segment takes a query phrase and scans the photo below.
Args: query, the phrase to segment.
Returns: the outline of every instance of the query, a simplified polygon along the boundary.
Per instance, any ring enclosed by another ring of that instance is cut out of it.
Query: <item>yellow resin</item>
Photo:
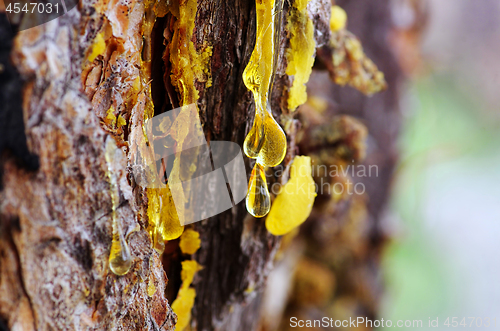
[[[287,144],[285,135],[282,129],[270,114],[266,111],[262,112],[256,112],[254,123],[244,142],[244,152],[248,157],[256,159],[259,164],[268,167],[273,167],[279,165],[284,158]]]
[[[106,146],[105,156],[108,167],[108,171],[107,173],[110,183],[110,190],[112,201],[112,242],[110,250],[109,261],[111,271],[117,275],[125,275],[130,270],[132,263],[132,259],[129,247],[122,232],[121,225],[118,221],[116,212],[119,202],[118,190],[116,177],[113,172],[111,165],[114,161],[114,155],[117,149],[116,144],[113,139],[108,139]]]
[[[114,115],[115,110],[112,104],[109,109],[108,109],[106,113],[106,118],[105,116],[104,121],[107,125],[114,126],[115,126],[116,122],[116,115]]]
[[[147,290],[147,293],[149,297],[152,297],[156,292],[156,288],[154,284],[154,280],[153,279],[149,279]]]
[[[178,293],[177,297],[172,304],[172,310],[177,314],[177,319],[176,330],[180,331],[185,329],[188,325],[191,318],[191,312],[194,302],[196,295],[195,289],[189,288],[197,271],[201,270],[201,266],[194,260],[182,261],[182,267],[181,276],[182,282],[181,287]]]
[[[202,269],[200,265],[194,260],[187,260],[182,262],[181,261],[182,267],[181,274],[182,286],[180,287],[189,287],[193,280],[196,273],[197,272]]]
[[[169,10],[177,19],[174,26],[174,34],[170,43],[170,60],[172,64],[171,79],[172,83],[177,89],[181,97],[181,105],[183,106],[195,103],[198,99],[198,92],[195,87],[195,80],[205,82],[207,87],[211,85],[209,62],[212,54],[212,47],[207,47],[200,53],[196,52],[192,39],[197,9],[197,0],[176,1],[170,2],[162,0],[158,2],[147,1],[145,17],[143,23],[143,35],[147,40],[155,21],[156,16],[163,17]],[[149,202],[148,206],[149,230],[153,243],[153,247],[161,254],[164,249],[164,240],[172,240],[180,237],[184,230],[185,216],[189,217],[189,210],[184,209],[184,204],[175,205],[173,200],[172,193],[186,202],[190,192],[183,192],[181,187],[177,185],[172,190],[167,184],[165,188],[147,189]],[[182,146],[190,128],[199,120],[196,116],[199,108],[187,107],[183,108],[174,123],[169,123],[170,136],[176,141],[176,150],[182,150]],[[184,175],[189,176],[195,169],[190,169],[186,171],[180,167],[180,159],[176,157],[168,181],[170,183],[178,183],[182,181]],[[146,39],[144,47],[143,56],[144,77],[150,77],[151,46]],[[154,111],[149,87],[147,93],[149,97],[146,106],[145,119],[152,117]]]
[[[104,37],[104,32],[100,31],[97,35],[92,46],[90,53],[87,58],[89,62],[93,62],[96,57],[101,54],[103,54],[106,48],[106,44],[103,35]]]
[[[109,258],[110,268],[113,273],[120,276],[125,275],[130,270],[132,262],[130,250],[128,245],[121,231],[116,230],[118,227],[115,220],[113,223],[113,237],[110,252]]]
[[[176,313],[177,317],[177,323],[175,326],[175,330],[181,331],[185,329],[188,325],[191,318],[191,311],[195,301],[196,293],[195,289],[191,288],[181,288],[178,293],[177,297],[172,304],[172,310]]]
[[[194,29],[197,10],[197,0],[187,0],[177,3],[177,1],[171,2],[171,6],[170,10],[177,18],[174,27],[174,34],[170,46],[170,60],[172,64],[171,79],[172,83],[181,95],[182,105],[186,105],[194,103],[198,100],[199,96],[197,89],[195,87],[195,80],[207,83],[207,87],[211,85],[209,65],[209,61],[212,54],[212,47],[208,46],[200,53],[197,52],[192,39]]]
[[[151,68],[152,54],[151,35],[157,16],[155,11],[156,7],[153,0],[146,0],[144,3],[144,14],[142,22],[141,30],[143,42],[141,55],[140,78],[140,82],[134,81],[133,86],[135,90],[140,87],[139,92],[144,91],[146,98],[144,106],[144,120],[146,120],[153,117],[154,113],[154,106],[152,101],[151,88]]]
[[[171,192],[168,186],[156,189],[147,189],[148,201],[148,216],[150,224],[149,232],[153,240],[153,247],[161,254],[163,251],[164,245],[163,241],[176,239],[180,237],[184,230],[184,226],[182,226],[178,217]]]
[[[199,237],[199,233],[197,231],[190,229],[189,229],[185,231],[184,232],[180,238],[180,242],[179,246],[183,254],[194,254],[200,247],[201,241]]]
[[[298,156],[294,158],[291,168],[291,178],[282,188],[275,200],[266,221],[266,227],[271,234],[276,235],[283,235],[290,232],[305,221],[311,212],[316,195],[314,181],[311,175],[311,161],[310,157],[304,156]]]
[[[288,102],[288,107],[290,111],[294,111],[299,106],[303,104],[307,101],[306,85],[312,72],[312,67],[314,63],[314,56],[316,45],[314,37],[314,28],[312,20],[308,17],[307,6],[308,0],[297,0],[295,1],[288,17],[288,29],[292,35],[290,39],[290,47],[287,51],[287,67],[286,72],[288,76],[293,76],[293,83],[289,91]]]
[[[121,114],[119,114],[117,118],[115,114],[114,115],[115,110],[113,106],[112,104],[109,109],[107,111],[106,116],[103,120],[106,124],[112,127],[120,128],[121,127],[127,124],[127,123],[124,117],[123,118]]]
[[[148,230],[151,236],[153,247],[160,254],[162,254],[165,246],[161,231],[160,230],[161,223],[160,218],[161,213],[160,209],[161,203],[160,205],[158,190],[152,189],[147,189],[148,203],[148,207],[147,212],[149,221]]]
[[[248,64],[243,74],[243,80],[247,88],[252,92],[254,99],[256,112],[253,126],[246,138],[244,144],[244,152],[248,157],[256,159],[258,163],[265,167],[269,166],[272,167],[278,165],[284,158],[286,151],[286,138],[282,129],[272,116],[269,104],[269,97],[272,78],[274,71],[274,65],[276,53],[276,33],[280,33],[276,29],[276,17],[281,14],[275,12],[276,4],[274,0],[256,0],[256,19],[257,23],[256,42]]]
[[[145,86],[146,100],[144,119],[152,118],[154,111],[149,83],[151,75],[151,50],[150,37],[156,18],[165,16],[169,10],[178,18],[175,24],[175,32],[171,42],[172,84],[177,87],[184,105],[196,102],[198,94],[194,86],[194,78],[206,78],[210,72],[207,67],[211,54],[211,48],[207,47],[199,56],[191,40],[194,27],[194,20],[196,16],[197,4],[196,0],[183,1],[181,5],[178,1],[170,2],[163,0],[157,1],[147,0],[145,4],[145,13],[142,28],[144,42],[142,55],[141,72],[141,85]],[[164,241],[179,238],[184,230],[184,220],[179,220],[179,214],[184,218],[184,211],[183,206],[176,206],[180,209],[178,214],[172,198],[172,193],[168,186],[163,188],[147,188],[148,204],[149,232],[153,242],[153,247],[161,254],[164,249]],[[176,160],[169,181],[179,181],[180,169],[178,160]],[[181,126],[174,133],[178,149],[181,150],[184,137]],[[184,195],[184,192],[176,192],[177,196]],[[184,127],[189,127],[190,123],[186,122]]]
[[[243,73],[243,81],[247,88],[252,92],[255,104],[255,116],[253,125],[244,142],[244,151],[247,156],[257,161],[251,175],[246,200],[246,206],[249,213],[255,217],[263,217],[270,211],[270,197],[265,176],[265,167],[274,167],[281,163],[285,156],[287,143],[285,134],[272,115],[269,99],[277,53],[276,50],[279,32],[279,20],[280,0],[256,0],[256,42],[248,64]]]
[[[330,25],[330,29],[333,33],[334,32],[344,29],[346,27],[347,19],[347,15],[346,13],[341,7],[337,6],[332,6],[331,11]]]
[[[265,171],[264,167],[257,163],[256,163],[251,173],[246,201],[246,206],[248,211],[252,216],[257,217],[262,217],[268,214],[270,210],[271,204],[270,196],[267,185],[267,181],[265,175]]]
[[[264,142],[264,133],[263,116],[262,112],[257,110],[255,116],[253,125],[251,129],[247,135],[244,142],[243,148],[245,155],[251,158],[256,159],[258,156]]]
[[[193,139],[197,134],[199,139],[204,134],[200,126],[199,128],[198,107],[190,107],[184,107],[178,115],[170,128],[170,135],[176,142],[176,149],[181,150],[186,139]],[[177,197],[179,201],[189,202],[192,194],[189,182],[192,178],[193,173],[196,171],[196,165],[193,163],[189,163],[191,159],[186,154],[182,154],[182,159],[185,163],[181,168],[181,158],[175,158],[168,182],[173,195]],[[180,225],[187,224],[191,222],[192,213],[190,208],[186,208],[184,203],[175,204],[177,217]],[[194,152],[190,155],[197,154],[199,151]],[[185,183],[182,185],[175,185],[182,182]],[[172,199],[172,207],[174,203]]]
[[[116,123],[116,127],[118,128],[127,124],[127,123],[124,117],[123,118],[121,114],[119,114],[119,116],[117,118]]]
[[[275,0],[256,0],[256,40],[254,49],[252,53],[248,64],[243,73],[243,80],[247,88],[253,92],[256,99],[259,99],[259,105],[266,105],[269,90],[273,73],[275,46],[275,18],[276,16],[274,12]]]

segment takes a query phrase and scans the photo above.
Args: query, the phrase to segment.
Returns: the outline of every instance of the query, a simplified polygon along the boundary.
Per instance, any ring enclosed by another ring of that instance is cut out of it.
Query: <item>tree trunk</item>
[[[175,5],[162,14],[150,3],[133,0],[85,0],[59,19],[18,33],[12,44],[1,49],[2,54],[10,54],[10,62],[4,62],[10,76],[2,76],[1,84],[3,95],[0,128],[8,133],[1,140],[2,186],[0,208],[0,325],[11,330],[173,330],[178,319],[170,307],[181,284],[180,263],[183,258],[176,239],[168,242],[163,256],[153,249],[148,229],[146,190],[138,185],[130,173],[130,165],[138,155],[134,140],[142,133],[143,119],[180,106],[181,94],[170,76],[178,64],[172,61],[169,52],[176,33],[182,35]],[[337,237],[353,223],[345,220],[354,203],[367,212],[359,219],[365,232],[340,246],[355,251],[353,260],[340,262],[333,267],[338,291],[328,301],[347,296],[355,298],[370,316],[376,315],[380,291],[378,258],[383,239],[379,222],[385,206],[396,155],[395,141],[399,125],[398,108],[402,76],[387,39],[391,31],[389,0],[343,0],[338,2],[348,13],[350,30],[359,36],[367,53],[387,76],[388,90],[368,99],[354,89],[335,86],[328,78],[327,65],[318,58],[308,86],[309,95],[319,95],[328,100],[329,125],[334,116],[346,114],[364,122],[370,139],[365,163],[378,165],[379,177],[359,179],[367,186],[365,198],[347,201],[330,214],[319,203],[302,229],[299,240],[319,255],[333,254],[330,241],[317,236],[326,216],[338,225]],[[196,299],[190,324],[192,330],[252,330],[269,327],[259,319],[266,298],[262,294],[282,239],[267,232],[264,220],[250,217],[243,202],[228,211],[190,226],[200,233],[201,247],[191,258],[204,267],[195,276]],[[207,140],[227,140],[242,144],[253,120],[254,107],[252,98],[241,78],[255,43],[255,4],[251,1],[197,0],[192,41],[198,55],[212,47],[206,75],[194,80],[199,96],[197,104]],[[295,155],[314,154],[318,150],[307,138],[311,128],[306,128],[305,139],[299,142],[298,133],[308,113],[288,111],[287,100],[292,78],[286,74],[286,51],[290,46],[287,19],[292,2],[284,1],[279,55],[271,101],[273,113],[281,124],[292,120],[286,131],[289,147],[283,165],[287,169]],[[116,178],[119,198],[116,214],[122,225],[133,257],[132,269],[123,277],[110,272],[108,260],[112,238],[113,194],[109,181],[110,172]],[[317,49],[329,44],[330,0],[309,0],[308,15],[313,19]],[[119,151],[111,161],[106,161],[106,146],[111,139]],[[350,281],[352,275],[362,277],[369,295]],[[287,312],[298,309],[291,298]],[[8,26],[3,25],[1,33],[8,36]],[[275,181],[286,182],[286,177],[276,177]],[[181,6],[194,0],[180,0]],[[21,107],[24,121],[19,116]]]

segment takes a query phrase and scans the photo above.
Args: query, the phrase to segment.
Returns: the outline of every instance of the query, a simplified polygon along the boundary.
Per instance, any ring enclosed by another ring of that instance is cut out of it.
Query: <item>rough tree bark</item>
[[[148,38],[144,38],[144,18],[148,13],[147,4],[140,1],[110,0],[84,0],[73,10],[56,20],[17,34],[9,52],[13,71],[5,83],[20,92],[18,80],[22,80],[22,106],[25,136],[29,151],[39,157],[39,167],[22,144],[6,143],[2,156],[2,189],[0,196],[0,321],[11,330],[174,330],[176,318],[170,307],[180,285],[180,259],[177,241],[169,242],[162,257],[153,249],[147,229],[147,199],[144,189],[135,184],[128,167],[134,156],[133,136],[141,133],[147,96],[144,90],[132,92],[135,79],[150,74],[155,115],[179,106],[179,96],[169,80],[172,63],[163,55],[172,37],[175,18],[171,13],[157,19]],[[258,327],[263,290],[281,239],[268,233],[262,220],[250,217],[241,202],[237,207],[193,226],[201,235],[201,249],[192,257],[204,267],[195,277],[196,298],[191,325],[193,330],[252,330]],[[379,220],[385,204],[396,153],[394,144],[399,124],[398,108],[401,73],[391,52],[388,37],[391,30],[389,0],[345,0],[337,2],[349,12],[349,28],[359,36],[368,54],[387,76],[388,90],[372,98],[365,97],[353,89],[334,87],[320,62],[311,78],[309,89],[312,94],[320,90],[332,105],[333,115],[348,114],[364,121],[372,141],[367,158],[379,166],[380,177],[367,179],[369,235],[356,237],[354,245],[368,245],[355,263],[374,284],[375,293],[380,290],[377,254],[381,244]],[[241,144],[252,123],[254,109],[252,99],[240,77],[253,49],[255,34],[255,3],[248,0],[198,0],[193,41],[197,51],[213,46],[209,66],[212,83],[208,88],[205,81],[195,81],[200,95],[198,105],[204,131],[209,140],[229,140]],[[111,238],[111,199],[104,145],[113,138],[120,150],[111,167],[118,180],[120,203],[117,212],[122,222],[134,258],[132,269],[127,275],[118,277],[109,271],[108,260]],[[287,133],[289,149],[283,165],[288,166],[295,155],[315,152],[297,147],[296,135],[301,124],[300,112],[289,114],[286,104],[291,79],[286,73],[286,52],[290,37],[283,18],[279,61],[271,100],[275,117],[294,120]],[[310,0],[308,11],[314,22],[317,47],[329,41],[330,0]],[[103,31],[107,50],[90,62],[89,55],[98,34]],[[151,74],[141,68],[141,51],[149,39],[151,44]],[[122,116],[127,124],[121,128],[106,120],[111,105],[115,118]],[[340,284],[354,272],[351,265],[339,264]],[[365,308],[371,315],[376,314],[376,294]],[[346,282],[344,290],[354,297],[362,295]],[[342,220],[350,208],[340,208],[334,218]],[[148,285],[152,281],[156,288],[154,295],[148,295]],[[285,0],[282,16],[286,17],[291,4]],[[11,135],[23,138],[22,128]]]

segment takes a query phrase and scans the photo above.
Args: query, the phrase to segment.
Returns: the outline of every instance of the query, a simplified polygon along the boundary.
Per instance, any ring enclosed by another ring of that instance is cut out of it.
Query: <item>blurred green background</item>
[[[497,328],[492,325],[487,329],[500,330],[500,68],[500,1],[430,0],[430,20],[423,43],[424,58],[429,71],[415,79],[409,88],[400,146],[401,156],[395,179],[391,209],[387,218],[387,229],[395,239],[389,246],[384,256],[383,264],[387,291],[380,316],[394,321],[422,319],[426,330],[429,317],[433,320],[439,318],[439,330],[450,329],[443,324],[447,317],[457,317],[459,324],[463,317],[497,318]],[[467,319],[467,329],[480,329],[476,326],[468,327],[471,319]]]
[[[415,114],[407,119],[401,145],[402,154],[395,185],[392,205],[393,215],[399,222],[394,224],[396,241],[388,247],[384,263],[388,289],[388,295],[381,315],[391,319],[424,319],[440,317],[444,323],[445,317],[497,317],[500,326],[500,259],[498,255],[500,244],[500,134],[499,126],[478,116],[474,110],[478,106],[457,90],[450,79],[445,77],[432,77],[415,84],[412,91],[416,108]]]

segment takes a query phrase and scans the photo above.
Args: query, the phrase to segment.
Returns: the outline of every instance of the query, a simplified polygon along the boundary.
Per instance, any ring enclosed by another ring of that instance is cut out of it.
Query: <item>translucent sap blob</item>
[[[264,167],[260,164],[256,163],[252,171],[249,183],[248,193],[246,199],[246,206],[248,211],[252,216],[257,217],[263,217],[269,212],[271,204],[269,191],[268,190]]]
[[[116,211],[119,203],[119,198],[116,174],[115,173],[113,167],[115,160],[116,153],[118,152],[117,146],[112,138],[108,138],[106,144],[105,157],[107,164],[107,175],[109,179],[110,187],[110,194],[112,201],[112,241],[109,258],[110,270],[118,276],[125,275],[130,270],[132,263],[132,258],[129,247],[122,232],[121,224],[118,220],[117,213]]]
[[[256,113],[254,123],[244,142],[244,151],[247,156],[258,160],[256,161],[265,167],[273,167],[279,165],[285,156],[287,143],[285,134],[281,127],[267,110],[258,110]]]
[[[304,156],[296,156],[292,164],[290,180],[283,186],[280,192],[274,201],[272,208],[266,220],[266,227],[271,234],[276,235],[283,235],[290,232],[304,222],[310,214],[313,206],[316,195],[316,189],[314,181],[312,177],[311,162],[310,157]]]
[[[118,231],[118,224],[115,224],[117,220],[113,220],[113,238],[109,258],[110,268],[113,273],[120,276],[125,275],[130,269],[132,264],[132,260],[130,250],[128,245],[123,235],[119,229]]]

